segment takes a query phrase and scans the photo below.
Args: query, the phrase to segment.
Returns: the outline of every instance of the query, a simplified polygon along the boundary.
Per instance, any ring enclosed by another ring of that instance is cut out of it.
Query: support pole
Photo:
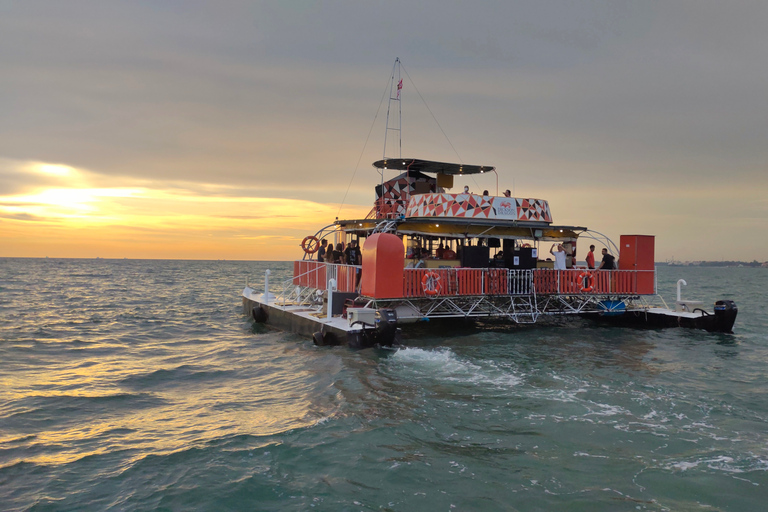
[[[327,318],[330,320],[333,316],[333,293],[336,288],[336,279],[329,279],[327,288],[328,292],[328,303]]]
[[[269,279],[270,271],[268,268],[265,272],[264,291],[264,300],[267,305],[269,302]]]

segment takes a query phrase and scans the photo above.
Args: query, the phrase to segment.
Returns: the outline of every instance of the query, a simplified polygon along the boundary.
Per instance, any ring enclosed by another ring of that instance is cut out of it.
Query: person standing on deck
[[[589,249],[590,249],[586,257],[586,261],[588,269],[595,269],[595,260],[594,253],[595,247],[594,245],[590,245]]]
[[[351,240],[344,252],[346,260],[346,264],[351,265],[359,265],[359,250],[357,247],[357,243],[355,240]]]
[[[549,252],[555,257],[554,266],[555,270],[566,270],[566,252],[564,248],[561,244],[553,244]],[[555,247],[557,247],[557,251],[554,251]]]
[[[600,265],[599,269],[604,270],[615,270],[615,258],[613,255],[609,254],[607,249],[603,247],[602,252],[603,258]]]
[[[320,246],[318,250],[318,262],[322,262],[324,261],[327,250],[327,243],[328,243],[326,239],[323,239]]]

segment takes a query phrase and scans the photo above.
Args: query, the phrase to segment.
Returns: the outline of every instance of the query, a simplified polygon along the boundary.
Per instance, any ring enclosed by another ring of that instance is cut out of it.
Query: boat
[[[497,169],[493,166],[443,162],[423,159],[386,156],[372,164],[382,178],[374,188],[374,203],[366,218],[336,220],[304,238],[300,245],[303,255],[293,263],[293,277],[272,289],[267,270],[263,289],[247,284],[242,293],[243,312],[257,322],[311,337],[317,345],[346,345],[356,348],[396,346],[402,342],[402,330],[416,322],[464,319],[517,325],[546,323],[553,319],[584,319],[616,326],[661,328],[676,327],[701,329],[712,332],[731,333],[739,309],[732,300],[718,300],[710,312],[703,302],[681,299],[681,279],[674,307],[668,307],[657,291],[654,235],[621,234],[618,245],[601,233],[581,226],[555,224],[547,199],[514,196],[508,191],[499,195]],[[602,245],[615,268],[589,268],[577,261],[577,250],[586,242]],[[458,179],[486,173],[496,173],[496,194],[453,190]],[[362,259],[343,263],[318,261],[323,239],[332,247],[359,249]],[[399,58],[391,76],[387,129],[389,133],[391,104],[400,100]]]

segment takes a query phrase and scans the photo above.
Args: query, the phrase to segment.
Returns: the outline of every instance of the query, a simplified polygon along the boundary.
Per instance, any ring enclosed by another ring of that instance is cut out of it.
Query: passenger
[[[415,242],[417,243],[413,246],[409,247],[406,254],[406,258],[409,259],[414,259],[418,258],[421,253],[421,246],[419,242]]]
[[[504,197],[509,197],[507,198],[511,197],[511,191],[508,189],[504,191]]]
[[[448,248],[446,248],[443,254],[443,258],[449,260],[456,259],[456,254],[452,249]]]
[[[427,250],[422,248],[419,258],[417,262],[414,266],[414,268],[425,268],[426,264],[425,259],[427,259],[429,254]]]
[[[435,252],[435,257],[438,259],[442,259],[444,256],[445,249],[443,244],[441,243],[438,248]]]
[[[496,253],[495,258],[497,260],[503,260],[504,256],[503,250]]]
[[[336,248],[333,252],[333,256],[332,263],[337,264],[345,264],[345,257],[342,243],[337,243]]]
[[[586,257],[586,261],[588,269],[595,269],[595,258],[594,253],[595,247],[594,245],[590,245],[589,249],[590,249]]]
[[[488,190],[484,190],[483,192],[483,196],[487,197],[489,194]]]
[[[602,252],[603,257],[599,269],[604,270],[615,270],[615,258],[613,255],[609,254],[607,249],[603,247]]]
[[[318,250],[318,262],[323,262],[327,251],[327,245],[328,243],[326,239],[322,239],[320,247]]]
[[[555,260],[554,265],[555,270],[566,270],[566,253],[563,245],[559,244],[553,244],[549,252],[553,255]],[[556,245],[557,251],[554,250]]]
[[[344,252],[346,263],[350,265],[360,265],[359,256],[359,250],[357,247],[357,242],[354,240],[352,240],[347,247]]]
[[[464,188],[464,192],[462,193],[466,194],[470,194],[471,193],[469,189],[468,185],[465,185]]]

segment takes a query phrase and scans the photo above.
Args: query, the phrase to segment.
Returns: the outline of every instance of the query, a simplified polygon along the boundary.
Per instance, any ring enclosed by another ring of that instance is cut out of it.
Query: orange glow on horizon
[[[0,196],[0,225],[2,233],[1,257],[79,257],[193,259],[293,260],[303,256],[299,244],[303,238],[333,221],[339,210],[339,204],[325,204],[296,199],[203,195],[142,187],[89,187],[82,173],[68,166],[40,164],[31,168],[36,173],[66,178],[80,186],[64,187],[41,187],[16,195]],[[371,207],[349,205],[343,208],[346,216],[363,218]]]

